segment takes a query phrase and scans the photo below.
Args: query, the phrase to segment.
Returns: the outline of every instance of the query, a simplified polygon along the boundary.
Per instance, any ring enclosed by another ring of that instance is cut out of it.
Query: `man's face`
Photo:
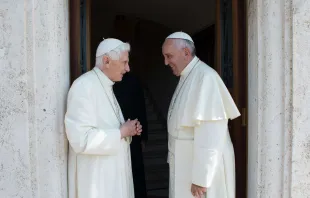
[[[127,52],[122,52],[119,60],[114,60],[110,59],[109,62],[110,78],[112,81],[117,82],[122,80],[124,74],[130,71],[129,62],[129,53]]]
[[[181,73],[186,66],[187,65],[185,51],[182,49],[177,48],[172,39],[167,39],[164,43],[162,48],[162,52],[165,60],[165,65],[169,65],[172,70],[173,74],[177,76],[180,76]]]

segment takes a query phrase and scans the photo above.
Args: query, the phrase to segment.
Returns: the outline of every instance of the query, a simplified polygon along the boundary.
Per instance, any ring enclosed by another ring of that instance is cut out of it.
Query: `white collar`
[[[181,73],[181,76],[185,76],[189,74],[189,73],[199,60],[199,59],[196,55],[191,61],[183,70]]]
[[[114,82],[107,77],[106,74],[103,73],[99,68],[95,67],[93,68],[94,72],[98,75],[100,81],[105,85],[109,86],[113,86],[115,82]]]

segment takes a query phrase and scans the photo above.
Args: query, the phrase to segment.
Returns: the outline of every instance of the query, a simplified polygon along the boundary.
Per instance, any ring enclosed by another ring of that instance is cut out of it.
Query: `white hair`
[[[194,43],[188,40],[184,39],[172,39],[174,40],[174,44],[180,49],[187,48],[189,49],[192,56],[195,56],[196,55],[196,51]]]
[[[125,43],[121,45],[109,52],[98,57],[96,57],[96,61],[95,66],[99,66],[103,65],[102,58],[103,60],[103,56],[107,56],[111,58],[113,60],[119,60],[121,55],[121,53],[126,52],[130,52],[130,45],[129,43]]]

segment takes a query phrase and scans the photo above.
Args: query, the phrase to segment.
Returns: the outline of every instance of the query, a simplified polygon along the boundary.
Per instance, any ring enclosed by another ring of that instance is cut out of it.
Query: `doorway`
[[[236,198],[245,198],[247,189],[247,92],[246,37],[246,0],[215,0],[211,1],[201,0],[194,0],[189,4],[185,1],[173,0],[152,2],[139,0],[131,1],[117,0],[111,1],[87,0],[80,0],[76,1],[70,0],[70,54],[71,82],[85,72],[93,68],[95,50],[102,38],[115,37],[125,41],[129,41],[132,47],[130,58],[132,71],[138,76],[146,89],[148,102],[152,101],[153,110],[164,126],[169,103],[178,80],[171,74],[170,69],[164,66],[161,51],[161,45],[166,36],[175,31],[184,31],[190,34],[194,40],[198,57],[218,71],[232,95],[242,115],[242,116],[228,123],[235,151],[236,169]],[[161,185],[149,185],[149,194],[165,197],[168,186],[168,180],[165,176],[167,168],[162,165],[166,157],[165,152],[167,148],[162,143],[167,141],[163,135],[157,138],[162,142],[155,141],[154,145],[148,145],[151,151],[156,149],[158,144],[162,145],[161,152],[156,154],[162,157],[148,161],[151,165],[163,171],[160,179],[157,178]],[[156,173],[148,173],[150,178],[160,174]]]

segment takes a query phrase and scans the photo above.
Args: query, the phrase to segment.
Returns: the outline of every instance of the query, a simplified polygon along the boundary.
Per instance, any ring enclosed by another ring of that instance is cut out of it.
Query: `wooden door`
[[[69,28],[70,40],[70,69],[71,83],[82,74],[91,69],[91,52],[90,43],[91,35],[90,37],[91,17],[90,13],[91,9],[91,0],[69,0],[69,16],[70,24]]]
[[[213,24],[198,32],[192,35],[192,38],[195,44],[196,52],[197,57],[211,67],[215,68],[215,62],[214,64],[215,58],[215,50],[214,52],[215,46],[215,25]]]
[[[236,198],[245,198],[247,191],[247,114],[247,70],[246,55],[247,51],[246,44],[247,37],[246,32],[246,0],[216,0],[216,48],[216,69],[222,77],[241,113],[241,117],[229,122],[230,133],[234,147],[236,168]]]

